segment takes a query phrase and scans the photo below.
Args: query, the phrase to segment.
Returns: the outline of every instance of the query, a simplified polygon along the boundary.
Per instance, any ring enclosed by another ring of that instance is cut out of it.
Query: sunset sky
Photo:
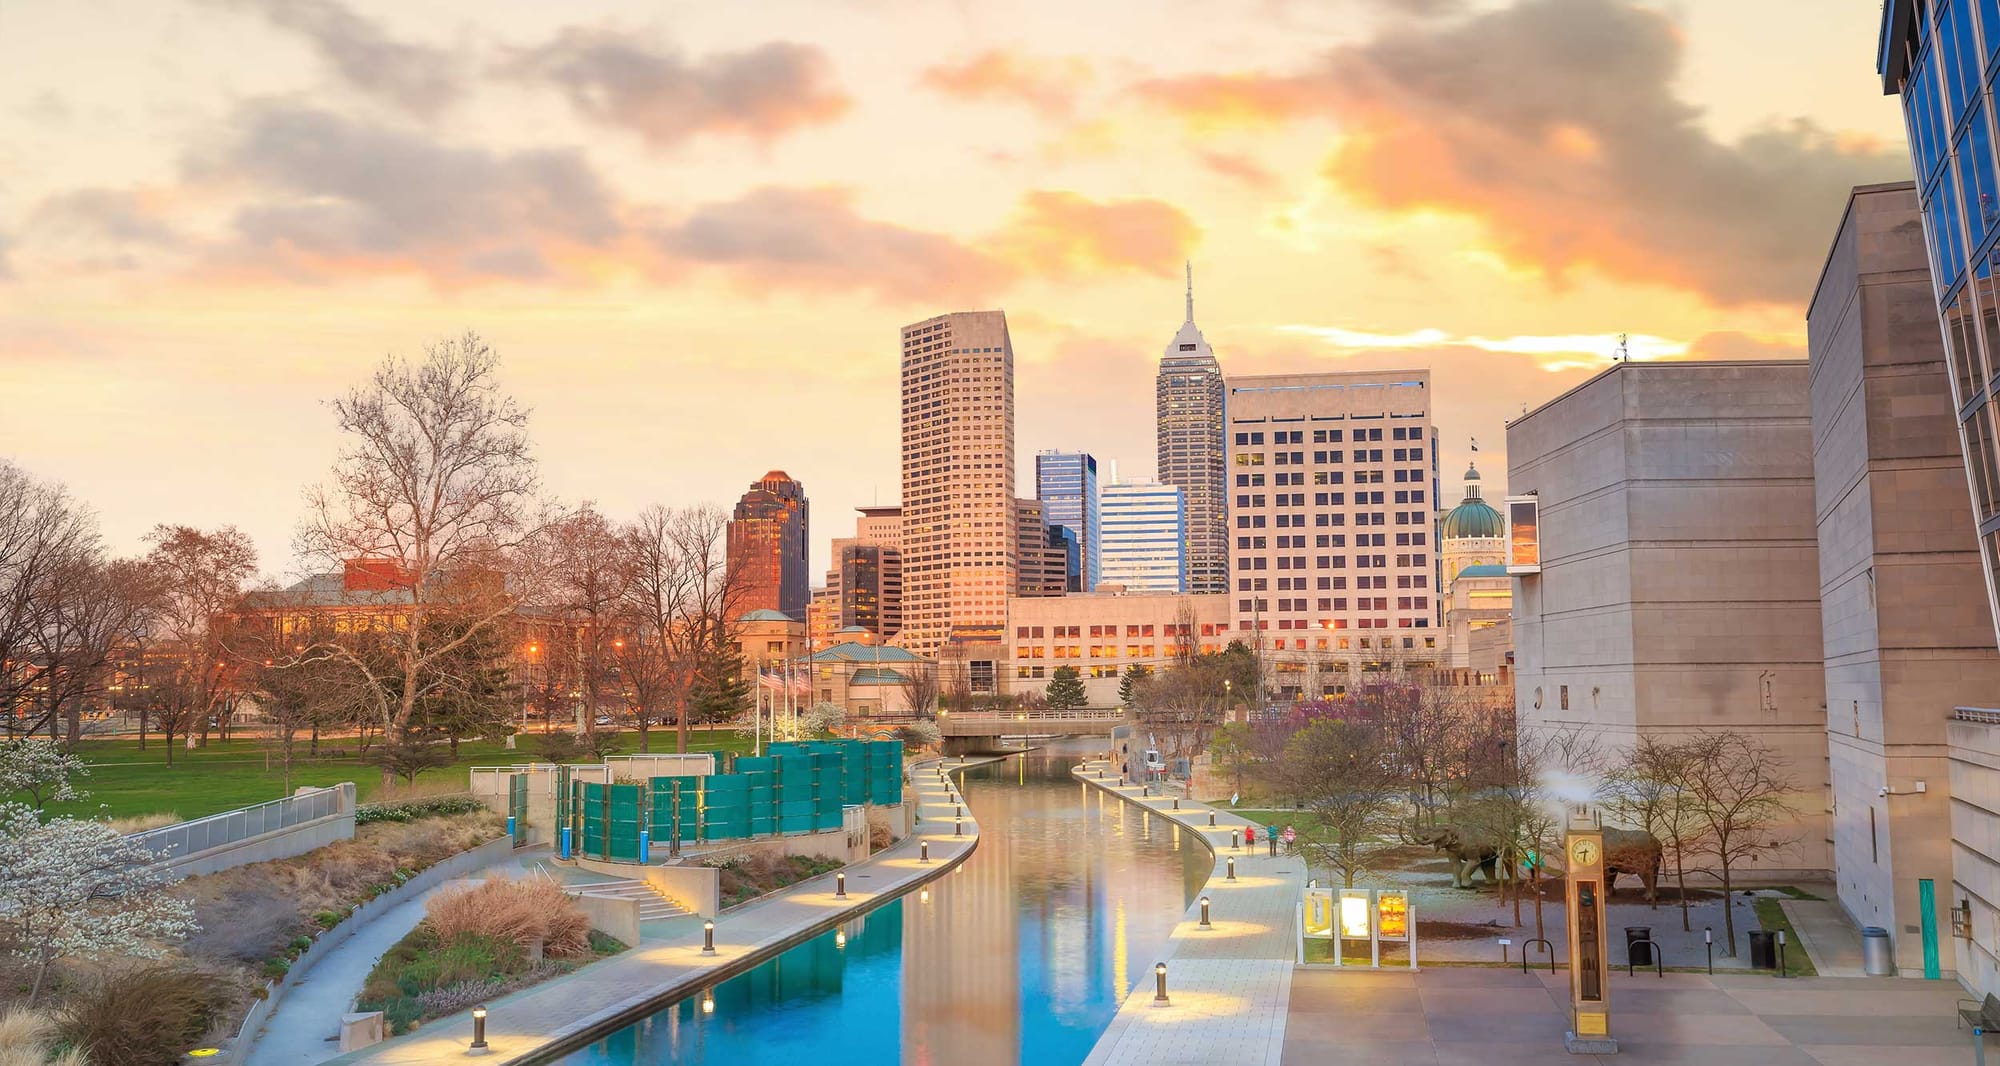
[[[1601,369],[1621,331],[1636,357],[1803,356],[1803,309],[1850,185],[1908,177],[1899,118],[1873,73],[1878,0],[1022,0],[745,0],[733,3],[301,0],[0,0],[0,453],[95,505],[114,549],[131,552],[153,522],[240,526],[257,539],[267,574],[289,577],[302,488],[327,472],[338,446],[326,402],[383,358],[470,327],[493,342],[532,421],[548,491],[623,519],[648,503],[730,502],[758,475],[781,467],[807,485],[817,566],[858,505],[898,497],[898,326],[945,310],[1004,308],[1017,354],[1019,490],[1030,495],[1035,450],[1088,449],[1130,478],[1153,473],[1153,371],[1182,316],[1182,261],[1193,261],[1197,319],[1230,374],[1416,365],[1434,369],[1448,504],[1475,436],[1493,496],[1504,479],[1504,421]]]

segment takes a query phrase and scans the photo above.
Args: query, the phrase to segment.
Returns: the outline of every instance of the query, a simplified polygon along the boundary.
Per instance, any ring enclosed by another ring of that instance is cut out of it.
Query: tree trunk
[[[35,975],[26,1002],[27,1006],[32,1007],[37,999],[52,960],[46,956],[40,959],[35,969]]]
[[[170,769],[173,765],[173,754],[174,750],[173,737],[174,732],[171,720],[163,720],[162,726],[165,754],[165,763]]]
[[[1691,920],[1689,904],[1685,882],[1684,862],[1681,858],[1677,846],[1675,870],[1684,932],[1691,932]]]
[[[138,751],[144,751],[146,746],[146,738],[148,730],[148,724],[149,710],[142,705],[139,714]]]
[[[677,727],[677,752],[684,755],[688,750],[688,704],[684,695],[678,702]]]
[[[1540,879],[1541,863],[1539,853],[1536,862],[1531,871],[1531,890],[1534,896],[1534,909],[1537,938],[1546,938],[1544,919],[1542,894],[1540,890]]]
[[[1737,954],[1734,936],[1734,927],[1732,877],[1731,867],[1726,854],[1726,850],[1718,849],[1720,853],[1725,924],[1725,954],[1733,958]]]

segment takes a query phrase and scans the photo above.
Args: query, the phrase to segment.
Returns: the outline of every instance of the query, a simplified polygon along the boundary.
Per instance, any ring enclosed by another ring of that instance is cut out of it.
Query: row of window
[[[1304,443],[1304,430],[1280,430],[1269,433],[1270,443],[1279,445]],[[1235,433],[1235,443],[1239,446],[1256,446],[1266,444],[1266,433],[1261,430]],[[1424,439],[1423,427],[1394,427],[1389,440],[1419,441]],[[1384,441],[1384,429],[1376,427],[1355,428],[1351,440],[1355,442]],[[1312,430],[1312,443],[1342,443],[1344,430],[1336,429]]]

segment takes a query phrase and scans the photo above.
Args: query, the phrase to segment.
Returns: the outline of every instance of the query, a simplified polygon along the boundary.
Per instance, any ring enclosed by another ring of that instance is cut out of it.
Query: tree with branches
[[[159,586],[158,606],[151,614],[151,640],[168,653],[169,671],[154,681],[160,726],[166,737],[166,762],[172,766],[174,733],[206,736],[209,718],[226,716],[240,687],[247,662],[228,655],[231,621],[241,603],[244,585],[256,572],[256,553],[250,538],[232,526],[205,532],[191,527],[160,525],[147,536],[151,549],[145,560]]]
[[[1074,666],[1064,665],[1056,669],[1045,689],[1045,697],[1051,709],[1066,710],[1084,706],[1088,698],[1078,670]]]
[[[1292,846],[1306,856],[1309,865],[1327,868],[1350,889],[1357,878],[1376,868],[1397,825],[1401,804],[1380,726],[1369,722],[1329,719],[1313,723],[1290,737],[1277,768],[1285,791],[1313,816]]]
[[[8,461],[0,460],[0,731],[31,734],[44,723],[37,711],[37,693],[45,689],[50,666],[42,651],[49,595],[62,586],[57,572],[100,553],[97,525],[91,513],[71,498],[61,485],[39,480]]]
[[[1682,769],[1684,786],[1692,799],[1695,820],[1704,833],[1697,846],[1700,852],[1713,860],[1725,899],[1725,945],[1728,956],[1736,953],[1733,907],[1728,906],[1735,870],[1791,847],[1794,836],[1786,829],[1797,820],[1786,799],[1798,789],[1783,755],[1754,737],[1732,732],[1703,731],[1688,737]]]
[[[302,554],[340,568],[355,560],[394,599],[404,617],[380,646],[385,664],[337,639],[315,643],[304,654],[339,658],[383,683],[373,716],[385,739],[401,739],[416,716],[433,666],[535,598],[526,584],[543,576],[532,568],[509,571],[509,556],[548,523],[537,502],[538,480],[527,434],[528,412],[499,387],[497,354],[474,333],[429,345],[422,360],[386,358],[369,381],[331,404],[345,441],[329,482],[308,491],[308,515],[297,536]]]
[[[1686,742],[1646,733],[1624,755],[1620,766],[1607,775],[1606,809],[1618,822],[1650,833],[1662,844],[1662,861],[1674,874],[1684,931],[1691,931],[1690,903],[1686,883],[1691,861],[1697,861],[1704,850],[1708,828],[1699,811],[1696,797],[1688,788],[1690,761],[1697,749]]]
[[[661,692],[675,713],[677,751],[687,751],[689,722],[697,704],[710,712],[725,704],[739,711],[746,696],[740,658],[733,654],[733,628],[748,590],[745,559],[730,559],[726,549],[727,514],[711,505],[674,509],[654,505],[622,531],[628,570],[624,587],[624,611],[636,629],[642,647],[657,658]]]

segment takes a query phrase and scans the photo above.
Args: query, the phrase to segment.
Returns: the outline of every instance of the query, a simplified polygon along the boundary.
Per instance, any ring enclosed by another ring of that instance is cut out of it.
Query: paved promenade
[[[1293,977],[1283,1063],[1290,1066],[1571,1066],[1589,1062],[1612,1066],[1955,1066],[1972,1061],[1969,1032],[1954,1029],[1953,1001],[1963,993],[1956,982],[1927,982],[1888,978],[1792,978],[1745,974],[1612,974],[1610,988],[1611,1029],[1621,1048],[1616,1056],[1570,1056],[1561,1043],[1568,1024],[1568,974],[1503,968],[1445,967],[1414,973],[1306,969]]]
[[[1213,872],[1202,892],[1211,899],[1212,929],[1200,928],[1198,903],[1187,911],[1161,955],[1169,968],[1169,1006],[1155,1007],[1153,974],[1146,973],[1095,1046],[1085,1066],[1107,1066],[1229,1063],[1238,1066],[1278,1066],[1283,1052],[1296,953],[1295,908],[1305,880],[1303,861],[1293,856],[1270,857],[1264,845],[1232,851],[1230,832],[1253,824],[1226,811],[1182,798],[1179,811],[1167,797],[1144,797],[1139,786],[1118,786],[1115,767],[1103,760],[1089,760],[1080,780],[1114,793],[1205,838],[1216,852]],[[1227,880],[1227,859],[1236,858],[1236,880]]]
[[[701,955],[702,920],[687,916],[647,923],[640,946],[572,973],[490,1003],[487,1037],[494,1065],[521,1061],[555,1042],[605,1031],[752,966],[775,953],[821,933],[855,913],[938,876],[961,863],[977,844],[979,828],[970,808],[966,808],[962,836],[954,836],[955,785],[938,781],[934,762],[912,769],[912,788],[918,800],[919,823],[912,835],[868,860],[845,868],[847,899],[836,899],[833,874],[807,881],[727,913],[716,921],[714,957]],[[331,1060],[336,1063],[399,1066],[457,1060],[472,1040],[470,1014],[463,1013],[426,1023],[418,1032]],[[947,760],[948,770],[993,760]],[[930,863],[919,861],[919,841],[930,843]]]

